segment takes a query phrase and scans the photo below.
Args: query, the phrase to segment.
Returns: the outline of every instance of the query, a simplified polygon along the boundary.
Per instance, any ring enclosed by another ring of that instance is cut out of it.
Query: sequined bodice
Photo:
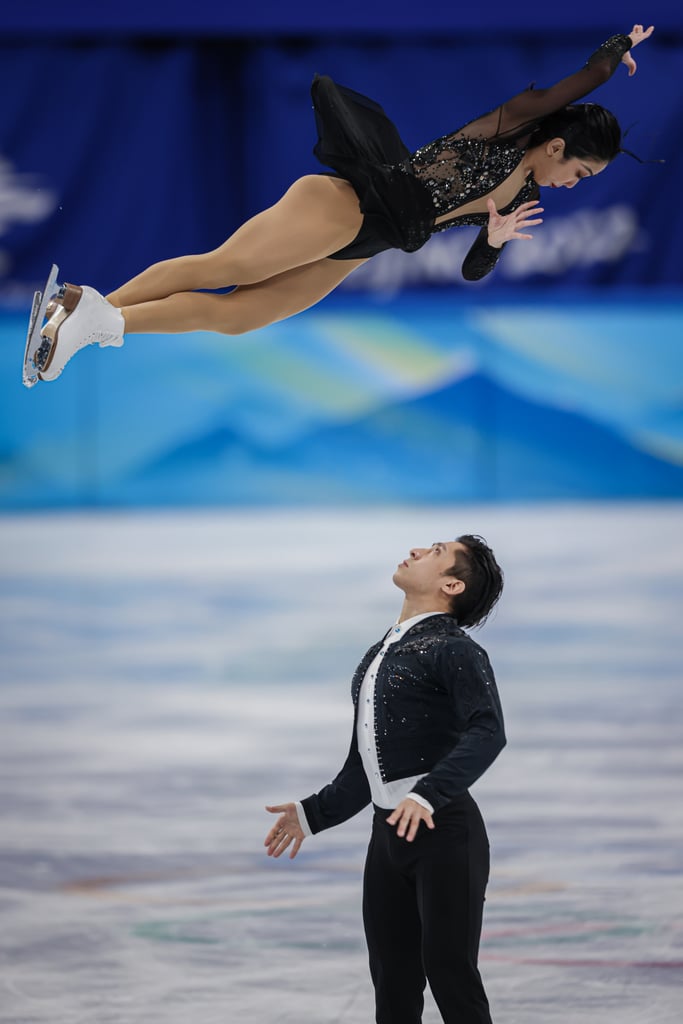
[[[548,89],[541,90],[529,89],[467,125],[418,149],[406,160],[406,169],[428,190],[435,212],[435,219],[450,214],[455,215],[433,225],[432,232],[438,232],[456,225],[484,225],[489,221],[487,212],[471,212],[458,216],[457,210],[491,193],[516,171],[523,157],[532,129],[545,117],[564,106],[574,102],[612,74],[631,44],[629,36],[617,35],[607,40],[588,60],[584,68]],[[504,214],[512,212],[525,202],[539,197],[539,188],[530,173],[513,199],[497,212]]]
[[[516,170],[525,152],[512,143],[501,140],[463,137],[457,132],[442,137],[420,148],[410,158],[410,170],[429,190],[437,217],[448,214],[492,192]],[[456,225],[485,225],[488,221],[488,213],[484,211],[458,215],[434,225],[433,231],[438,232]],[[500,212],[507,215],[523,203],[537,196],[539,188],[530,174],[517,194]]]
[[[325,76],[316,76],[312,92],[319,136],[314,151],[319,160],[352,185],[358,196],[364,219],[357,237],[350,244],[330,255],[335,259],[366,259],[393,247],[411,253],[421,248],[433,233],[458,225],[486,226],[490,220],[484,197],[492,197],[500,214],[506,215],[539,197],[540,190],[531,173],[524,177],[523,161],[536,129],[551,115],[584,96],[609,78],[633,42],[629,36],[615,35],[597,49],[582,68],[546,89],[529,88],[456,130],[410,153],[393,123],[375,101],[336,84]],[[469,280],[477,280],[492,269],[491,252],[496,253],[483,239],[482,246],[489,251],[468,268]]]

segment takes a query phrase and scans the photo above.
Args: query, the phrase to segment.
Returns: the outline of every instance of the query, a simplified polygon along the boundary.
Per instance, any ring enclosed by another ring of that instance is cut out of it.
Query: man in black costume
[[[427,980],[445,1024],[491,1024],[490,1012],[477,964],[485,891],[488,879],[489,849],[484,823],[468,789],[483,774],[505,745],[503,719],[494,676],[487,654],[462,628],[482,624],[501,594],[504,577],[491,550],[481,537],[465,534],[455,541],[434,543],[430,548],[413,548],[392,577],[405,596],[398,622],[365,654],[353,677],[354,724],[349,755],[334,781],[301,802],[267,807],[280,816],[264,841],[269,855],[277,857],[290,848],[290,858],[295,857],[306,837],[347,820],[372,802],[375,812],[364,877],[363,916],[376,999],[376,1024],[420,1024]]]

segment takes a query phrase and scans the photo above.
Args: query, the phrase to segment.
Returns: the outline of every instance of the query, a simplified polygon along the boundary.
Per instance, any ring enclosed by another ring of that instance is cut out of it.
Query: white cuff
[[[408,798],[416,802],[426,809],[432,814],[434,813],[434,809],[432,805],[425,798],[420,795],[412,791],[407,794],[407,798]]]
[[[295,807],[300,826],[306,837],[313,835],[306,818],[302,803],[300,802],[295,802]]]

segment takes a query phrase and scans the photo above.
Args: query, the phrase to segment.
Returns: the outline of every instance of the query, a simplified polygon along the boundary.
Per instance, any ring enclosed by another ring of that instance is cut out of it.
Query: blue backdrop
[[[67,0],[58,6],[48,0],[29,0],[21,4],[7,5],[0,15],[0,26],[6,31],[21,31],[36,35],[142,32],[168,36],[207,34],[305,36],[341,33],[395,35],[433,32],[454,35],[485,31],[489,38],[492,32],[566,32],[577,28],[612,32],[615,25],[632,24],[646,18],[663,32],[681,31],[681,16],[679,0],[648,0],[648,4],[608,0],[573,0],[570,10],[560,5],[540,4],[535,0],[519,0],[514,5],[507,0],[489,0],[484,8],[475,4],[432,3],[427,10],[417,4],[398,4],[393,0],[346,0],[341,4],[325,4],[308,0],[261,0],[257,5],[219,0],[165,0],[163,7],[155,0],[119,0],[115,3],[93,3],[89,0]]]
[[[5,317],[0,375],[7,383],[0,492],[3,507],[264,504],[321,504],[602,498],[683,497],[682,302],[623,295],[618,304],[576,296],[574,301],[463,301],[432,293],[404,295],[387,302],[338,294],[298,318],[231,340],[212,334],[130,337],[122,350],[86,350],[69,366],[57,383],[26,390],[19,383],[18,353],[25,317]]]

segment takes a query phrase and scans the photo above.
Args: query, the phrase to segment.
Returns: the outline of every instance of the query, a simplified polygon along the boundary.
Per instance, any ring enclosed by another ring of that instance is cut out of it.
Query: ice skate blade
[[[57,265],[53,265],[43,291],[35,291],[29,320],[24,357],[22,380],[26,387],[33,387],[39,380],[39,370],[35,363],[35,358],[43,343],[40,332],[48,304],[55,296],[55,292],[58,288],[57,279],[59,271]]]

